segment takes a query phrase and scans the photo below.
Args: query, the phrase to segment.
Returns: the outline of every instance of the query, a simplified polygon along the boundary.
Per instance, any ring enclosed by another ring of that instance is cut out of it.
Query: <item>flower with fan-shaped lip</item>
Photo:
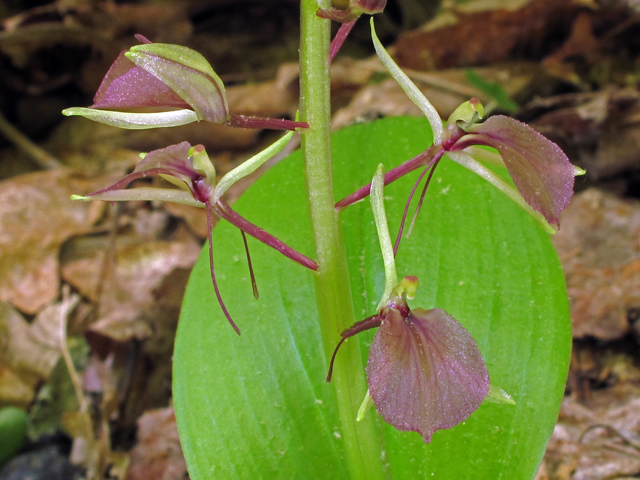
[[[468,418],[485,400],[506,404],[514,404],[513,399],[501,389],[491,386],[485,362],[475,340],[462,324],[442,309],[437,308],[426,310],[420,308],[410,309],[406,300],[414,298],[419,283],[416,277],[408,276],[398,283],[395,262],[395,256],[389,233],[383,199],[384,179],[383,168],[380,164],[373,178],[370,198],[385,270],[385,289],[375,315],[358,322],[343,331],[330,361],[327,382],[331,380],[336,355],[340,347],[348,338],[371,328],[378,328],[371,346],[366,368],[368,391],[358,416],[360,419],[370,399],[386,422],[400,430],[418,432],[427,444],[436,430],[451,428]]]
[[[442,309],[410,309],[406,300],[406,289],[417,288],[417,277],[406,277],[401,284],[376,315],[355,324],[344,332],[332,358],[328,380],[330,380],[335,354],[344,340],[364,330],[379,327],[370,348],[366,369],[368,393],[376,408],[386,422],[400,430],[418,432],[426,443],[430,443],[434,431],[451,428],[467,419],[484,401],[490,389],[489,375],[482,355],[474,339],[462,324]]]
[[[153,43],[140,35],[135,36],[141,43],[119,54],[104,78],[94,98],[94,104],[88,108],[76,107],[65,109],[62,113],[68,116],[78,115],[102,123],[126,129],[142,129],[179,126],[198,121],[205,121],[239,127],[290,130],[309,127],[306,122],[250,117],[230,113],[224,84],[204,56],[190,48],[173,44]]]

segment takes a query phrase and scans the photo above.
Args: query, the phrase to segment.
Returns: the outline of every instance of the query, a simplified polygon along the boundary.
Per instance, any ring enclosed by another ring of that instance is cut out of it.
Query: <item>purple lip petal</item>
[[[370,350],[367,371],[370,395],[378,411],[386,422],[403,431],[415,431],[421,434],[425,442],[429,443],[435,430],[451,428],[468,418],[479,406],[489,391],[489,376],[482,356],[475,342],[469,333],[458,321],[441,309],[413,309],[405,320],[397,309],[390,309],[377,332]]]
[[[150,107],[168,107],[189,108],[191,107],[170,88],[155,77],[141,68],[136,66],[121,52],[110,68],[102,82],[94,98],[94,103],[91,108],[108,109],[128,109]]]
[[[508,117],[499,115],[491,117],[483,123],[474,125],[467,130],[468,135],[461,138],[451,150],[459,150],[472,145],[488,145],[498,150],[519,192],[529,205],[544,216],[549,223],[558,226],[558,215],[568,204],[573,193],[574,179],[574,168],[567,157],[557,145],[527,125]]]

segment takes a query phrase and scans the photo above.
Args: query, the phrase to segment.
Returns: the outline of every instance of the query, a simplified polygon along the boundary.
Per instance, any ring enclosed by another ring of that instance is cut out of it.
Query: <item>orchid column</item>
[[[301,94],[300,107],[302,120],[309,123],[311,127],[302,134],[302,148],[305,166],[310,211],[319,267],[316,277],[316,295],[325,351],[328,359],[341,332],[355,322],[346,253],[333,191],[330,134],[330,84],[329,67],[330,21],[316,16],[318,7],[327,8],[331,6],[328,0],[301,0],[301,29],[300,70]],[[361,422],[356,423],[357,413],[367,390],[361,352],[357,342],[351,342],[345,347],[344,361],[337,365],[333,377],[350,475],[353,480],[360,479],[374,480],[383,477],[379,446],[372,416],[368,416]]]

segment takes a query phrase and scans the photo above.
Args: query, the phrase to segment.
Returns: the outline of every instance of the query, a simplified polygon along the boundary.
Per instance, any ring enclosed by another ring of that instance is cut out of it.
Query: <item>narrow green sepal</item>
[[[486,402],[498,404],[509,405],[515,405],[517,404],[513,397],[499,387],[495,386],[494,384],[490,384],[489,391],[486,396],[484,400]]]
[[[548,222],[544,216],[530,206],[519,193],[518,190],[510,185],[498,175],[474,159],[467,152],[461,151],[451,151],[446,153],[450,159],[473,172],[493,185],[506,195],[530,215],[550,234],[554,235],[558,231]]]
[[[137,130],[164,127],[171,127],[184,125],[194,122],[198,120],[196,113],[192,110],[187,109],[173,110],[165,112],[147,113],[138,113],[114,111],[97,109],[82,107],[73,107],[61,111],[66,116],[81,116],[97,122],[120,128]]]
[[[356,421],[360,422],[361,421],[362,421],[366,413],[373,404],[373,402],[369,392],[369,390],[367,390],[365,397],[357,413]]]
[[[149,187],[139,187],[135,188],[110,190],[87,197],[77,198],[79,200],[94,201],[107,201],[111,202],[120,201],[158,201],[178,203],[203,208],[205,204],[195,199],[191,193],[183,190]],[[75,199],[76,195],[71,198]]]
[[[387,303],[393,291],[398,285],[397,273],[395,263],[395,258],[384,205],[384,169],[381,163],[377,169],[372,181],[370,199],[384,264],[385,272],[385,289],[378,306],[378,310],[384,307]]]
[[[579,167],[575,165],[573,165],[574,169],[574,176],[581,176],[586,174],[587,173],[586,170]]]
[[[212,198],[212,204],[218,203],[218,201],[228,189],[232,185],[242,178],[252,173],[256,170],[268,160],[281,151],[288,143],[295,132],[291,131],[268,147],[229,172],[219,181],[214,191]],[[299,117],[297,113],[296,119]]]
[[[377,35],[375,30],[373,17],[371,17],[370,22],[372,41],[377,54],[383,64],[390,74],[402,88],[411,100],[423,113],[429,122],[433,133],[434,144],[442,143],[443,138],[443,130],[442,121],[437,111],[420,90],[410,79],[395,62],[389,54],[384,48]]]
[[[71,195],[70,199],[76,201],[91,201],[94,200],[90,197],[82,195],[77,195],[73,194],[75,195]]]

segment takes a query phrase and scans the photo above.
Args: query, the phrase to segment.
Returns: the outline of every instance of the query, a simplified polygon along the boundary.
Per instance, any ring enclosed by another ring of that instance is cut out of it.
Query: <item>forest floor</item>
[[[103,76],[119,52],[135,43],[133,34],[140,33],[154,41],[187,45],[205,54],[225,82],[231,111],[253,115],[292,118],[297,108],[297,1],[203,0],[117,3],[93,0],[59,0],[53,3],[0,0],[0,406],[15,405],[30,411],[30,440],[20,457],[0,471],[0,480],[23,478],[37,460],[49,466],[41,479],[82,478],[82,471],[68,461],[102,471],[109,464],[111,479],[187,479],[171,404],[171,356],[181,302],[188,276],[207,235],[205,212],[191,207],[135,201],[113,207],[97,202],[68,202],[70,194],[85,194],[111,184],[134,167],[140,153],[184,141],[203,144],[215,160],[217,172],[222,175],[276,138],[264,132],[198,124],[161,131],[124,131],[59,114],[64,108],[89,104]],[[640,4],[633,0],[544,0],[448,2],[436,17],[436,2],[389,1],[386,13],[377,20],[379,34],[397,60],[445,118],[461,103],[472,97],[528,123],[562,147],[573,162],[589,172],[576,183],[576,196],[561,217],[561,230],[553,239],[565,270],[571,304],[574,346],[564,402],[537,480],[640,478],[640,23]],[[372,56],[366,22],[360,22],[331,69],[335,129],[363,120],[420,113]],[[99,435],[88,435],[78,411],[77,386],[84,388]],[[71,378],[61,356],[62,338],[79,375]],[[230,203],[244,191],[255,175],[227,192]]]

